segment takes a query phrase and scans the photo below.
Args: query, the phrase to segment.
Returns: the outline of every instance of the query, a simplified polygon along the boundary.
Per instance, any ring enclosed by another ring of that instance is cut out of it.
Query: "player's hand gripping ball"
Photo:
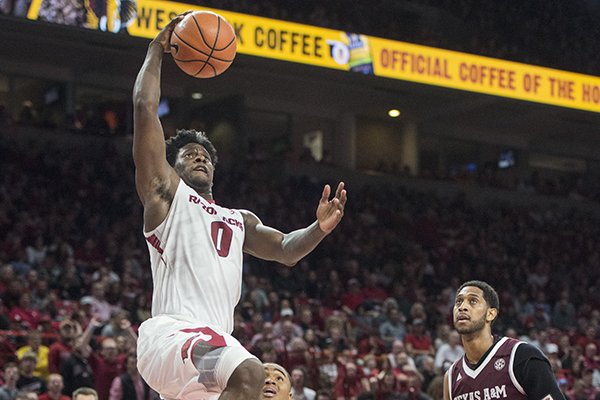
[[[171,38],[171,53],[178,66],[186,73],[197,78],[209,78],[217,76],[229,68],[235,57],[237,48],[235,31],[229,23],[221,16],[212,12],[204,11],[196,11],[188,14],[175,26]]]

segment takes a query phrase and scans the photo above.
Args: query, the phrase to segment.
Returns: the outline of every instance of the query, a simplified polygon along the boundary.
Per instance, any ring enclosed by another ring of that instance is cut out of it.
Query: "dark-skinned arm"
[[[329,200],[331,189],[329,185],[325,186],[316,212],[317,220],[307,227],[285,234],[276,229],[264,225],[256,215],[248,211],[242,211],[246,233],[244,247],[244,251],[259,258],[278,262],[292,267],[301,259],[312,251],[328,234],[332,232],[342,219],[347,198],[343,182],[338,185],[334,198]]]
[[[162,61],[164,53],[170,52],[170,37],[175,26],[183,17],[185,13],[176,17],[164,27],[149,45],[145,59],[136,79],[133,92],[134,120],[133,155],[135,167],[135,178],[137,193],[144,207],[144,222],[146,229],[150,230],[156,227],[165,217],[180,180],[176,173],[166,160],[166,150],[163,129],[157,113],[161,93],[160,86]]]

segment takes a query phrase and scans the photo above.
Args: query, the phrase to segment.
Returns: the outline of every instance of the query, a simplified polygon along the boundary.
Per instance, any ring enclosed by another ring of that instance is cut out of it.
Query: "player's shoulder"
[[[253,225],[262,224],[262,222],[258,216],[253,212],[249,210],[245,209],[236,209],[235,211],[239,212],[241,215],[246,225],[250,224]]]
[[[514,339],[512,340],[516,340],[517,347],[515,351],[515,363],[528,360],[534,358],[536,359],[547,360],[547,358],[540,348],[530,343],[523,341]]]

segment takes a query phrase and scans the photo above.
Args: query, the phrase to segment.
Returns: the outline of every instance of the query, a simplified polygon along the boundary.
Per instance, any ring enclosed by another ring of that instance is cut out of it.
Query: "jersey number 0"
[[[224,222],[220,221],[214,221],[211,225],[211,237],[217,253],[221,257],[228,257],[231,245],[233,233],[232,229]]]

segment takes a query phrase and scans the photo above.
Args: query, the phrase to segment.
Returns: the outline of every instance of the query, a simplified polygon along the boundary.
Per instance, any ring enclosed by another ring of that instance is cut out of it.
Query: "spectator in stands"
[[[392,368],[398,367],[397,366],[398,354],[402,353],[406,354],[406,348],[403,341],[399,340],[395,340],[392,345],[391,352],[387,354],[387,364]],[[415,367],[414,360],[410,357],[408,357],[408,361],[412,367]]]
[[[4,364],[3,371],[3,375],[4,385],[0,389],[0,400],[14,400],[16,396],[18,391],[17,386],[17,382],[19,378],[19,368],[17,364],[12,362],[7,362],[9,363]]]
[[[412,325],[412,332],[406,335],[404,340],[408,354],[416,359],[426,355],[435,355],[435,353],[430,335],[426,330],[422,319],[414,319]]]
[[[549,328],[550,324],[550,317],[547,313],[543,304],[538,303],[534,307],[534,313],[527,317],[525,321],[525,327],[531,329],[535,329],[539,331],[544,330]]]
[[[317,391],[315,400],[333,400],[329,391],[325,389],[320,389],[322,390]]]
[[[388,310],[387,315],[385,319],[379,326],[379,333],[381,337],[385,342],[387,347],[391,348],[395,340],[403,341],[406,334],[406,327],[404,323],[404,317],[398,308],[393,307]]]
[[[353,313],[357,308],[365,300],[365,296],[361,289],[361,286],[357,278],[352,278],[348,280],[346,288],[347,289],[341,296],[341,301],[342,305],[347,312]]]
[[[333,397],[338,400],[343,399],[356,399],[357,396],[364,391],[370,391],[370,385],[367,379],[362,375],[362,371],[359,370],[354,362],[346,362],[341,369],[340,373],[338,375],[334,386]]]
[[[42,316],[40,312],[32,308],[31,303],[31,295],[27,290],[22,290],[19,299],[18,304],[11,308],[9,314],[11,321],[14,321],[20,329],[28,330],[37,329]]]
[[[15,400],[37,400],[39,399],[38,394],[32,391],[28,391],[26,390],[24,391],[20,391],[16,394]]]
[[[376,383],[376,386],[374,391],[378,400],[386,400],[399,391],[399,383],[397,382],[396,375],[390,370],[384,370],[378,375],[378,379]]]
[[[39,400],[71,400],[68,396],[61,394],[64,387],[63,377],[59,374],[49,374],[47,381],[47,391],[39,395]]]
[[[149,387],[140,375],[137,369],[137,356],[135,352],[130,352],[127,357],[126,362],[125,372],[113,380],[110,389],[110,393],[109,400],[150,400],[158,397]]]
[[[364,296],[365,301],[372,303],[377,303],[381,304],[388,296],[387,291],[379,284],[376,273],[370,273],[366,275],[365,282],[361,290]]]
[[[93,317],[99,320],[100,322],[105,323],[109,321],[113,311],[119,311],[119,309],[106,301],[105,296],[105,284],[102,282],[96,282],[92,284],[92,290],[91,295],[83,297],[81,300],[82,305],[87,303],[91,305],[91,309],[90,311]]]
[[[25,248],[28,263],[35,266],[41,264],[44,259],[45,259],[48,249],[45,243],[43,236],[39,235],[36,238],[33,244],[29,245]]]
[[[137,295],[134,301],[134,305],[129,317],[130,321],[136,326],[139,326],[143,322],[151,317],[151,313],[149,301],[149,296],[145,293],[142,292]]]
[[[33,330],[29,332],[27,340],[27,345],[20,347],[17,351],[17,357],[22,358],[25,353],[35,353],[37,361],[32,375],[46,379],[48,375],[49,348],[42,344],[42,339],[40,331]]]
[[[387,349],[386,344],[379,336],[374,330],[367,335],[360,339],[358,343],[357,348],[359,356],[364,356],[368,354],[373,355],[380,355],[386,352]]]
[[[441,373],[444,373],[451,364],[458,359],[464,354],[464,350],[461,343],[460,336],[454,329],[449,333],[448,342],[441,345],[437,351],[435,357],[435,369]]]
[[[50,373],[60,373],[61,370],[64,363],[71,355],[76,337],[81,334],[81,328],[78,323],[70,319],[63,319],[59,325],[59,330],[60,338],[49,346],[48,357],[48,368]]]
[[[80,387],[72,393],[72,400],[99,400],[98,393],[93,388],[89,387]]]
[[[14,346],[7,335],[2,334],[0,337],[0,365],[5,365],[10,362],[17,362],[18,360],[16,354],[16,350]]]
[[[36,353],[30,352],[24,354],[20,360],[19,365],[20,374],[17,383],[17,388],[21,391],[31,391],[40,394],[46,391],[46,386],[45,381],[41,378],[33,375],[37,361]]]
[[[67,394],[72,393],[76,390],[83,387],[94,387],[94,374],[91,366],[88,360],[91,354],[92,350],[82,334],[75,339],[73,350],[71,354],[63,364],[61,368],[61,375],[63,376],[65,385],[64,392]]]
[[[273,324],[273,333],[275,337],[287,336],[288,341],[295,337],[302,337],[303,333],[302,328],[293,321],[294,314],[293,310],[289,307],[281,308],[280,315],[280,319]]]
[[[114,338],[118,336],[128,337],[137,340],[137,335],[133,329],[131,322],[127,318],[127,314],[124,310],[119,310],[114,312],[108,324],[104,325],[101,331],[101,336]]]
[[[594,387],[592,383],[593,375],[593,369],[587,368],[583,372],[582,377],[574,382],[572,390],[567,391],[567,395],[569,399],[578,400],[595,400],[600,398],[600,388]]]
[[[424,380],[423,376],[416,367],[414,362],[407,353],[401,351],[396,357],[396,367],[392,368],[392,370],[401,389],[406,391],[409,387],[409,383],[411,382],[411,378],[415,376],[419,378],[419,382],[423,382]]]
[[[320,376],[322,381],[321,386],[332,388],[337,380],[340,369],[336,358],[337,354],[337,351],[334,344],[332,343],[323,348],[323,355],[319,361],[319,370]]]
[[[113,338],[103,338],[101,345],[99,353],[92,351],[89,357],[89,363],[93,371],[94,377],[94,387],[98,393],[99,400],[108,400],[111,385],[114,379],[120,375],[123,371],[124,355],[119,355],[116,342]],[[95,319],[92,320],[83,335],[83,344],[89,344],[93,330],[102,325]]]
[[[556,303],[554,307],[551,320],[553,326],[561,330],[567,330],[576,327],[576,311],[574,305],[570,302],[569,297],[569,290],[563,290],[560,295],[560,299]]]
[[[316,394],[314,390],[310,388],[305,386],[306,371],[304,367],[299,366],[295,367],[291,370],[292,400],[315,400]]]
[[[419,387],[420,391],[426,391],[428,387],[435,377],[439,375],[435,367],[435,358],[429,355],[427,355],[422,358],[420,363],[418,366],[418,371],[422,377]]]

